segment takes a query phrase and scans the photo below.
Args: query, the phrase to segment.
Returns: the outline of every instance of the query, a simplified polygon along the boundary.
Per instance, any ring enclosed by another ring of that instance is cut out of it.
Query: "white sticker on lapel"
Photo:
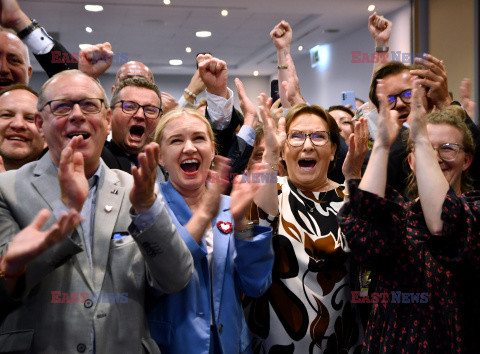
[[[112,211],[113,209],[114,208],[110,205],[105,205],[104,210],[108,213]]]

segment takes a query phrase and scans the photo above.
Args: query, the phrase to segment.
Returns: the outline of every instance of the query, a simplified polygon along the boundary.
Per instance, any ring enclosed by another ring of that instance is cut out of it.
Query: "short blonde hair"
[[[161,143],[164,137],[164,132],[165,128],[170,121],[177,118],[188,115],[188,116],[192,116],[197,118],[203,122],[207,128],[207,133],[211,141],[215,143],[215,138],[212,127],[206,117],[197,112],[195,109],[187,108],[181,108],[179,109],[175,109],[169,112],[164,116],[160,120],[156,128],[154,136],[154,140],[161,148]]]

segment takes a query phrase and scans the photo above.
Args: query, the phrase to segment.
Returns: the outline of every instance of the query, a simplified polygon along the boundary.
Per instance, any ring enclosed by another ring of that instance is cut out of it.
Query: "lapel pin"
[[[114,208],[110,205],[105,205],[104,210],[108,213],[112,211],[113,209]]]
[[[219,230],[220,231],[225,234],[229,234],[232,230],[232,225],[230,222],[219,221],[216,225]]]
[[[118,194],[118,189],[113,189],[111,192],[111,194],[119,195]]]

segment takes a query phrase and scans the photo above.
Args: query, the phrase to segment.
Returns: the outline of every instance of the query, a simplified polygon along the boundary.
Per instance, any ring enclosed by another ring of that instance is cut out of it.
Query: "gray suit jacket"
[[[103,171],[97,185],[93,242],[92,246],[93,280],[91,274],[80,226],[65,239],[28,264],[25,274],[19,280],[13,296],[8,296],[0,280],[0,328],[0,352],[64,353],[87,352],[94,331],[96,353],[125,353],[158,352],[158,348],[150,336],[144,308],[144,294],[147,283],[159,290],[168,293],[179,291],[189,283],[192,272],[192,256],[173,225],[167,211],[163,210],[152,226],[141,232],[136,232],[129,215],[130,204],[128,194],[133,184],[132,176],[121,171],[111,170],[102,161]],[[0,174],[0,255],[5,253],[9,243],[17,233],[31,222],[41,208],[53,210],[60,201],[60,191],[56,171],[48,153],[41,160],[25,165],[21,169]],[[45,225],[46,229],[56,221],[52,215]],[[123,233],[123,237],[114,240],[111,235]]]

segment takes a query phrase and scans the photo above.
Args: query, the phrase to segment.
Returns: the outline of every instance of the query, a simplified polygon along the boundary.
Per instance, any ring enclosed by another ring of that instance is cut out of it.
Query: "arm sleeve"
[[[441,235],[430,235],[428,239],[429,250],[436,259],[441,263],[452,269],[473,271],[478,274],[480,270],[480,191],[475,191],[459,196],[457,196],[451,187],[446,196],[442,209],[443,228]]]
[[[272,270],[274,258],[273,250],[271,241],[272,231],[271,227],[258,226],[254,226],[254,236],[252,240],[245,240],[234,238],[236,250],[235,263],[237,272],[236,276],[242,290],[247,296],[256,298],[262,295],[270,286],[272,279]]]
[[[345,236],[354,257],[363,265],[373,269],[381,267],[384,263],[389,261],[393,256],[398,257],[401,253],[402,244],[401,240],[404,238],[406,230],[406,211],[403,205],[401,196],[394,190],[387,187],[386,198],[381,198],[374,194],[358,189],[358,180],[349,181],[350,200],[341,209],[337,216],[341,229]]]

